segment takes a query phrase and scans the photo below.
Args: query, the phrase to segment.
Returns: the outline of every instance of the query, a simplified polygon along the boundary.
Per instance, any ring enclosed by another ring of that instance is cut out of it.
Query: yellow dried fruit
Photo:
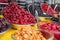
[[[22,26],[13,34],[14,36],[14,38],[18,39],[16,40],[21,40],[19,39],[24,40],[46,40],[43,36],[41,32],[36,30],[35,28],[30,26],[26,27],[27,26]],[[17,34],[17,38],[16,36]]]

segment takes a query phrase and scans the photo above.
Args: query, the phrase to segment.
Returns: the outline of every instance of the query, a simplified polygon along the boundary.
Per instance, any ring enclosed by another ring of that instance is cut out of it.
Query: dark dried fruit
[[[10,29],[10,23],[9,23],[3,18],[1,19],[0,20],[0,33],[6,31],[9,27]]]

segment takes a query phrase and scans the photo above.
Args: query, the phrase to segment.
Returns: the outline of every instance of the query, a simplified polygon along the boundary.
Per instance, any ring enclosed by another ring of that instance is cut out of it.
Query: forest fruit
[[[35,17],[30,13],[26,10],[19,6],[17,3],[13,2],[11,3],[7,6],[7,7],[3,9],[3,14],[6,19],[11,23],[16,24],[30,24],[38,22],[37,21]]]

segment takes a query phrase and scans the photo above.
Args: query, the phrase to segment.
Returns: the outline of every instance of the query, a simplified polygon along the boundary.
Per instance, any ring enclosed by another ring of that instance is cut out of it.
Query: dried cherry
[[[17,4],[16,2],[11,2],[13,3],[10,3],[7,7],[3,9],[3,14],[6,19],[11,23],[16,24],[30,24],[38,22],[37,21],[35,17],[29,12],[25,9],[24,9]]]
[[[11,25],[9,25],[11,24],[7,22],[6,19],[2,18],[0,18],[0,33],[5,31],[9,28],[10,28]]]
[[[0,2],[4,3],[8,2],[8,0],[0,0]]]

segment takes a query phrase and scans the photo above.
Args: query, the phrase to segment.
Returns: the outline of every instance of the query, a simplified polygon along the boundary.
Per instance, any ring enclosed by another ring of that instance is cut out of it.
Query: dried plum
[[[10,28],[11,24],[7,22],[4,18],[1,18],[0,21],[0,33],[5,31]]]

